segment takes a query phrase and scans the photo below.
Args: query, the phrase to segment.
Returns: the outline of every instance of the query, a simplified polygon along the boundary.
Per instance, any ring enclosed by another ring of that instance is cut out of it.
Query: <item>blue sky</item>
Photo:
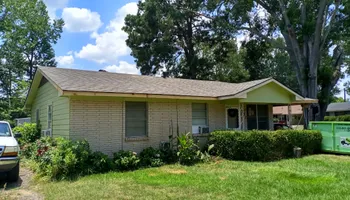
[[[54,46],[58,67],[94,70],[104,69],[115,72],[138,74],[133,57],[130,56],[130,49],[126,46],[125,41],[128,35],[120,29],[124,24],[124,17],[128,14],[135,14],[137,11],[137,0],[44,0],[47,6],[48,11],[51,18],[63,18],[65,22],[64,30],[58,43]]]
[[[124,24],[124,17],[128,14],[135,14],[137,11],[137,0],[44,0],[47,6],[48,11],[51,18],[63,18],[65,22],[64,30],[59,41],[54,47],[56,54],[56,60],[58,63],[58,67],[94,70],[104,69],[108,71],[114,72],[135,74],[139,74],[139,70],[137,70],[134,62],[134,58],[130,55],[130,50],[125,43],[127,36],[121,29]],[[338,82],[338,86],[342,89],[344,80]],[[238,38],[239,41],[244,38]]]

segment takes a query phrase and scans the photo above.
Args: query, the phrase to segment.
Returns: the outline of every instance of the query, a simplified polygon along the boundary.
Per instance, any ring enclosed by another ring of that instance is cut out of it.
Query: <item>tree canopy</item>
[[[125,27],[122,29],[128,33],[127,45],[132,49],[132,54],[142,74],[152,75],[163,71],[163,76],[171,76],[195,79],[211,79],[214,77],[221,77],[220,73],[226,71],[222,69],[222,64],[232,65],[230,62],[237,50],[236,42],[225,32],[220,30],[219,26],[199,13],[205,12],[205,6],[202,0],[185,1],[181,0],[168,1],[160,0],[147,0],[138,4],[138,11],[136,15],[128,15],[125,19]],[[234,68],[237,73],[237,77],[246,77],[245,71],[238,71],[238,68],[244,69],[242,67]]]
[[[208,0],[207,7],[216,15],[207,17],[226,23],[226,27],[230,27],[235,30],[239,30],[240,33],[247,32],[254,38],[258,38],[270,44],[275,48],[287,52],[291,63],[295,72],[301,94],[305,97],[314,98],[319,98],[319,104],[320,112],[318,116],[320,120],[324,115],[331,96],[332,90],[338,81],[342,76],[342,68],[347,68],[349,51],[346,47],[348,45],[350,24],[350,2],[339,0],[314,0],[306,1],[284,0],[251,0],[247,1],[235,0]],[[285,44],[276,43],[275,37],[283,37]]]
[[[45,5],[42,0],[2,0],[0,3],[1,8],[0,15],[0,40],[1,38],[0,50],[0,119],[10,120],[19,117],[26,117],[27,113],[23,109],[26,93],[29,87],[30,82],[34,75],[37,66],[56,66],[55,55],[52,45],[56,43],[60,36],[64,24],[62,19],[52,20],[49,17]]]

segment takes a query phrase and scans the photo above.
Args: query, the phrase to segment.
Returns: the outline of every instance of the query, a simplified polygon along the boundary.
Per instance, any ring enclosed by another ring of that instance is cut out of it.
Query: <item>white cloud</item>
[[[102,25],[101,18],[100,20],[100,15],[96,12],[92,12],[92,11],[85,8],[81,8],[71,7],[69,8],[64,8],[62,13],[62,17],[65,23],[65,24],[64,28],[69,31],[72,32],[86,32],[95,31],[99,29]]]
[[[72,68],[74,62],[74,58],[73,55],[72,55],[68,52],[66,56],[59,56],[55,58],[57,62],[57,67],[62,68]]]
[[[69,1],[70,0],[44,0],[45,5],[46,3],[48,13],[51,19],[53,19],[57,18],[56,13],[56,11],[62,9],[67,6],[67,5]]]
[[[124,61],[120,61],[118,66],[116,65],[111,65],[104,68],[104,70],[111,72],[121,73],[132,74],[140,74],[140,71],[137,69],[135,64],[131,64]]]
[[[75,56],[79,58],[90,60],[99,63],[107,63],[116,64],[119,57],[128,55],[130,54],[130,50],[124,41],[127,39],[127,34],[120,29],[124,26],[124,19],[127,14],[137,14],[137,3],[133,3],[129,3],[125,5],[118,10],[114,19],[110,21],[109,25],[106,28],[105,32],[99,34],[99,33],[95,32],[91,34],[91,37],[95,39],[95,44],[88,44],[82,48],[79,52],[75,52]]]

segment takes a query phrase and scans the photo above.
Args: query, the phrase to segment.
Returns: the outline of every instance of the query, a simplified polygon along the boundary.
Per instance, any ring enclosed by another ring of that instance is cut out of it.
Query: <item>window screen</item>
[[[207,105],[204,103],[193,103],[192,106],[192,125],[207,125]]]
[[[146,102],[126,102],[126,111],[125,116],[126,120],[125,123],[126,133],[126,137],[134,137],[147,136],[147,106]]]

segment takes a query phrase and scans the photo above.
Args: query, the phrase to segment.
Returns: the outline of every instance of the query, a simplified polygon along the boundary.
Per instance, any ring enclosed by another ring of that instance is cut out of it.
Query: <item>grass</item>
[[[47,199],[343,199],[349,197],[348,189],[350,186],[350,175],[349,171],[350,163],[350,157],[345,156],[325,155],[315,155],[298,159],[293,159],[276,162],[266,163],[258,163],[222,160],[210,163],[197,165],[189,167],[177,165],[170,165],[157,168],[146,169],[123,173],[114,172],[110,173],[87,176],[74,181],[46,182],[38,181],[32,188],[43,195]]]

